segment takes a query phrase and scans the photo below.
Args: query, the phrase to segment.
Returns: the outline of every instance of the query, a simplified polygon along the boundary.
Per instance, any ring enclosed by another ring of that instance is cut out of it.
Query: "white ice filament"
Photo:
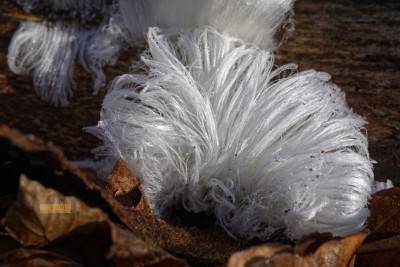
[[[183,29],[205,27],[211,27],[215,29],[220,33],[226,33],[232,36],[238,37],[247,42],[266,49],[274,49],[276,45],[274,36],[278,28],[283,25],[288,33],[293,30],[293,25],[291,21],[292,9],[294,0],[237,0],[233,1],[215,0],[187,0],[183,1],[179,0],[118,0],[119,9],[114,14],[111,24],[118,25],[122,30],[124,34],[124,39],[130,42],[136,42],[142,40],[149,27],[159,27],[176,31]]]
[[[290,33],[293,29],[291,21],[292,9],[294,0],[237,0],[233,1],[213,0],[150,0],[116,0],[108,2],[103,0],[47,0],[43,1],[31,0],[15,0],[27,11],[45,9],[50,11],[48,17],[58,18],[57,12],[68,12],[71,16],[80,18],[83,22],[91,20],[97,12],[103,16],[103,21],[96,29],[89,31],[84,30],[72,25],[57,23],[53,26],[48,26],[27,22],[23,23],[15,34],[9,48],[9,68],[18,74],[27,73],[33,73],[35,89],[42,99],[49,101],[56,105],[66,105],[74,87],[71,75],[77,52],[81,63],[86,70],[92,74],[94,81],[94,93],[97,93],[100,87],[105,84],[105,76],[102,69],[106,65],[113,65],[116,60],[121,49],[143,42],[148,28],[154,26],[169,28],[172,34],[182,29],[211,26],[221,33],[227,33],[264,48],[274,50],[277,46],[274,36],[277,30],[281,27],[284,33]]]
[[[289,237],[296,239],[313,231],[329,231],[336,235],[345,235],[360,231],[369,212],[366,206],[371,190],[373,171],[367,148],[367,140],[362,131],[365,120],[351,111],[346,104],[343,92],[329,81],[330,75],[311,70],[297,73],[295,65],[275,66],[273,53],[249,46],[239,39],[220,34],[210,29],[181,30],[178,35],[150,27],[147,37],[149,47],[135,67],[137,73],[122,75],[114,80],[104,101],[98,126],[89,130],[103,139],[104,145],[97,149],[97,155],[109,161],[108,172],[117,157],[123,157],[135,175],[141,179],[144,191],[156,215],[167,214],[170,207],[177,205],[195,212],[207,211],[215,215],[220,225],[232,236],[246,239],[255,238],[265,239],[278,230],[284,229]]]
[[[23,22],[15,33],[9,46],[8,57],[8,66],[14,73],[21,74],[32,74],[35,88],[40,97],[45,100],[50,101],[55,105],[60,106],[68,105],[68,99],[72,94],[75,84],[72,78],[73,67],[78,50],[80,31],[75,27],[58,23],[53,26],[48,26],[31,22]]]

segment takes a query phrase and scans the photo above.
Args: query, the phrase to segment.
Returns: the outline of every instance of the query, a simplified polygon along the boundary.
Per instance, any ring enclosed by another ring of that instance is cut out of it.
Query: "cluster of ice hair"
[[[172,206],[181,206],[190,211],[213,213],[222,227],[233,237],[247,239],[256,238],[265,239],[283,228],[289,237],[295,239],[314,231],[331,232],[338,236],[360,231],[369,212],[366,207],[373,180],[372,164],[368,154],[366,137],[360,130],[366,122],[363,118],[354,114],[346,104],[343,92],[329,81],[330,75],[316,71],[296,72],[296,65],[275,66],[273,53],[247,45],[242,41],[207,28],[183,30],[176,34],[150,27],[147,35],[148,49],[143,54],[140,62],[133,65],[137,69],[142,69],[143,73],[122,75],[113,81],[103,103],[100,123],[90,130],[104,140],[104,145],[96,150],[98,155],[107,157],[111,168],[113,160],[121,156],[141,180],[144,192],[157,216],[166,215]]]
[[[167,216],[172,208],[180,207],[193,212],[207,212],[214,215],[219,225],[234,238],[247,239],[258,238],[264,240],[283,230],[289,238],[296,239],[314,231],[327,232],[343,236],[362,230],[368,214],[367,203],[372,190],[390,187],[391,183],[374,183],[372,162],[368,153],[368,143],[364,131],[365,119],[352,112],[346,103],[344,93],[331,82],[329,74],[313,71],[298,72],[295,64],[280,66],[274,65],[274,51],[277,45],[273,37],[279,27],[289,24],[294,0],[216,1],[140,0],[134,1],[120,0],[114,6],[110,16],[99,29],[76,40],[57,33],[52,34],[53,43],[75,43],[62,51],[37,52],[50,57],[51,61],[37,59],[30,53],[9,64],[22,72],[33,72],[36,81],[42,79],[40,64],[54,64],[70,50],[94,76],[98,86],[104,79],[101,68],[113,62],[122,47],[147,41],[147,48],[143,53],[139,62],[133,64],[131,73],[120,76],[114,79],[104,100],[98,125],[86,129],[101,139],[105,143],[94,151],[102,161],[97,173],[107,178],[118,158],[123,158],[139,180],[155,216]],[[27,30],[22,29],[23,36],[13,38],[15,50],[10,49],[10,54],[16,55],[33,47],[28,40]],[[52,46],[37,39],[35,52]],[[57,76],[70,71],[71,67],[58,70]],[[61,104],[70,94],[52,93],[61,96]],[[65,81],[71,85],[70,74]]]
[[[105,23],[109,20],[111,7],[106,5],[103,0],[80,1],[74,0],[49,0],[45,1],[25,0],[16,0],[26,11],[50,9],[49,17],[55,18],[58,11],[69,11],[73,17],[78,17],[83,21],[91,21],[95,12],[103,13],[104,19],[99,28],[87,29],[58,20],[54,22],[39,23],[28,21],[22,22],[14,34],[8,49],[8,66],[14,73],[23,75],[31,74],[36,92],[42,99],[50,102],[56,106],[65,106],[69,104],[69,100],[76,86],[73,77],[74,64],[77,60],[86,70],[92,74],[94,81],[94,95],[105,82],[105,76],[102,70],[102,66],[115,64],[118,54],[119,47],[106,45],[113,40]]]
[[[36,91],[41,98],[57,106],[67,106],[75,86],[73,79],[73,70],[75,61],[79,61],[82,66],[94,77],[94,95],[105,83],[105,77],[102,68],[107,65],[114,65],[121,49],[143,43],[144,35],[149,27],[165,27],[175,31],[180,29],[210,26],[217,29],[221,32],[238,36],[251,43],[270,49],[274,49],[276,45],[272,36],[284,20],[288,33],[291,29],[290,14],[293,0],[275,0],[271,1],[257,0],[250,1],[194,0],[114,0],[110,5],[103,0],[47,0],[43,1],[33,0],[16,0],[26,11],[39,10],[50,10],[49,16],[53,21],[59,11],[67,11],[74,17],[78,17],[84,22],[92,20],[95,13],[101,14],[104,18],[99,25],[89,30],[57,20],[46,24],[31,22],[23,22],[15,33],[9,46],[8,59],[9,68],[17,74],[32,74]]]

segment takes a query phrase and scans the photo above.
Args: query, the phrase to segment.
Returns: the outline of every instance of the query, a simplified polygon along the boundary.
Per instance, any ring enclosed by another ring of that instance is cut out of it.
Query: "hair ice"
[[[104,25],[86,35],[81,35],[88,38],[82,42],[82,43],[79,55],[80,62],[87,72],[91,73],[94,83],[94,89],[93,93],[96,94],[100,88],[105,84],[105,75],[102,68],[107,65],[114,65],[117,59],[122,43],[121,39],[119,35],[119,31],[111,28],[107,25]]]
[[[266,239],[276,231],[284,229],[289,237],[295,239],[314,231],[331,232],[335,235],[347,235],[361,230],[369,212],[366,206],[373,181],[372,163],[367,150],[367,137],[362,133],[365,120],[352,112],[346,104],[343,91],[330,82],[329,74],[313,71],[297,72],[295,64],[275,67],[273,53],[247,45],[239,39],[220,34],[209,28],[182,30],[177,34],[151,27],[147,33],[148,49],[134,66],[136,73],[122,75],[114,80],[104,100],[99,123],[88,130],[103,139],[104,144],[95,151],[108,162],[101,171],[103,175],[110,171],[116,158],[122,157],[136,176],[140,178],[144,192],[157,216],[167,214],[170,207],[177,205],[194,212],[206,211],[214,214],[222,227],[233,237],[249,239],[254,238]]]
[[[68,11],[72,16],[79,17],[84,21],[91,20],[95,12],[103,13],[104,17],[103,21],[97,29],[87,31],[71,25],[56,23],[54,27],[25,22],[15,34],[9,48],[9,65],[11,70],[18,74],[22,74],[22,69],[28,73],[33,73],[35,89],[44,100],[50,101],[56,105],[66,105],[74,87],[74,83],[71,75],[77,52],[81,63],[86,70],[91,73],[94,80],[94,94],[105,82],[105,76],[102,69],[105,65],[114,65],[119,53],[122,48],[144,40],[148,27],[157,26],[169,28],[173,32],[177,32],[181,29],[206,26],[212,26],[222,33],[228,33],[264,48],[274,49],[276,45],[273,37],[278,27],[284,23],[289,33],[291,29],[290,19],[294,0],[255,0],[251,1],[245,0],[230,1],[216,0],[154,0],[150,1],[142,0],[116,0],[108,6],[104,0],[47,0],[43,1],[31,0],[15,0],[27,11],[47,8],[53,12],[48,16],[55,16],[55,12],[62,11]],[[61,80],[57,85],[56,80]]]
[[[79,48],[79,30],[75,27],[58,23],[53,26],[49,26],[31,22],[23,22],[14,34],[9,46],[8,55],[8,66],[15,74],[32,74],[35,89],[42,99],[52,102],[55,106],[68,104],[68,97],[70,97],[75,86],[72,76],[74,62]]]
[[[51,102],[57,106],[64,106],[68,104],[68,98],[72,96],[73,89],[75,88],[75,83],[73,79],[73,71],[76,59],[79,59],[81,64],[87,71],[91,73],[94,80],[94,93],[97,93],[99,89],[105,82],[105,76],[102,69],[105,65],[110,65],[114,64],[117,56],[117,52],[120,48],[120,43],[113,41],[114,37],[111,32],[105,28],[101,28],[96,30],[84,30],[72,25],[58,23],[46,25],[32,22],[23,22],[14,34],[9,46],[8,53],[8,66],[15,74],[32,74],[35,90],[42,99]]]
[[[221,33],[226,33],[232,36],[236,36],[247,42],[263,48],[274,49],[275,47],[274,35],[278,28],[285,22],[286,30],[290,31],[293,30],[291,20],[292,9],[294,0],[237,0],[233,1],[215,0],[154,0],[150,1],[144,0],[119,0],[118,5],[119,7],[113,16],[114,20],[112,23],[117,25],[123,30],[124,38],[129,42],[134,42],[142,40],[149,27],[157,27],[179,31],[179,29],[195,28],[209,26]]]
[[[105,65],[111,65],[115,63],[121,43],[120,38],[107,24],[112,8],[108,6],[110,10],[106,10],[105,0],[78,1],[74,0],[62,0],[58,1],[50,0],[43,1],[29,0],[16,0],[26,11],[48,8],[53,12],[64,11],[69,11],[71,15],[78,16],[85,21],[90,20],[97,10],[105,16],[104,21],[97,29],[86,30],[71,24],[58,22],[45,24],[30,22],[23,22],[14,34],[9,46],[8,57],[9,68],[16,74],[32,74],[36,91],[43,100],[49,101],[58,106],[64,106],[68,104],[68,98],[72,96],[72,92],[75,86],[72,76],[75,60],[79,57],[80,62],[87,71],[91,73],[94,80],[94,93],[98,92],[99,88],[105,83],[105,76],[102,69]]]

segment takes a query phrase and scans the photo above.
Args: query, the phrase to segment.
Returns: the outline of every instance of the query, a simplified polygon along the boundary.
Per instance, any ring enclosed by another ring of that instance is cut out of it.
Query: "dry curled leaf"
[[[9,235],[9,233],[5,232],[1,232],[0,235],[0,255],[21,247],[21,244]]]
[[[159,247],[149,242],[144,241],[138,238],[130,232],[115,225],[111,225],[111,229],[112,245],[107,256],[115,262],[117,266],[130,266],[134,267],[147,266],[155,266],[166,267],[170,266],[183,267],[188,266],[182,261],[177,259]]]
[[[371,214],[367,221],[368,229],[373,233],[395,233],[400,234],[400,188],[398,187],[388,189],[382,190],[374,194],[371,199],[369,203],[369,207]]]
[[[57,238],[67,235],[72,235],[74,242],[69,242],[70,246],[64,247],[63,251],[71,252],[72,247],[78,247],[75,243],[78,240],[86,244],[81,249],[94,244],[89,243],[94,236],[93,231],[89,231],[88,224],[95,222],[103,222],[101,233],[109,233],[102,236],[97,242],[106,242],[110,240],[108,245],[103,245],[101,250],[87,250],[88,255],[97,257],[93,260],[101,259],[108,251],[103,249],[109,247],[108,257],[119,266],[149,266],[157,264],[159,266],[186,266],[185,263],[175,258],[153,243],[148,241],[143,241],[132,233],[111,223],[107,215],[97,208],[91,208],[75,197],[66,197],[52,189],[46,188],[38,182],[29,179],[22,174],[20,182],[20,188],[18,194],[17,202],[13,204],[3,220],[7,230],[17,239],[25,245],[36,245],[47,244]],[[41,209],[41,204],[47,204],[49,203],[56,203],[66,205],[71,205],[71,210],[66,213],[61,212],[47,213],[46,210]],[[87,257],[80,255],[75,258],[80,262],[88,263]],[[60,244],[60,241],[49,244],[48,249],[54,251],[57,243]],[[25,261],[23,256],[16,254],[13,259]],[[81,225],[86,231],[83,230],[70,234]],[[100,266],[97,261],[95,266]],[[47,254],[43,256],[45,261]],[[92,237],[85,239],[82,237]],[[37,255],[38,260],[41,255]],[[78,256],[75,252],[74,256]],[[92,259],[89,263],[93,263]]]
[[[158,244],[164,244],[163,235],[159,228],[159,222],[150,214],[146,211],[133,213],[120,204],[112,195],[99,185],[89,180],[85,174],[69,161],[65,157],[62,150],[50,143],[44,143],[39,139],[31,135],[25,135],[17,130],[8,127],[4,125],[0,125],[0,164],[6,165],[6,170],[1,170],[0,176],[6,175],[8,180],[18,180],[21,173],[28,173],[30,179],[38,181],[45,186],[56,190],[64,195],[74,196],[82,201],[91,207],[99,207],[115,222],[124,224],[132,231],[143,238],[151,239]]]
[[[345,266],[353,266],[354,262],[355,252],[367,235],[364,233],[360,233],[344,238],[330,240],[321,244],[313,253],[304,255],[298,253],[300,250],[279,244],[275,244],[275,243],[262,245],[243,251],[235,253],[230,258],[227,267],[246,267],[273,266],[282,267],[301,266],[305,267],[310,266],[340,267]],[[307,246],[319,241],[317,240],[310,242],[306,240]],[[308,251],[308,249],[301,248],[301,251]],[[305,245],[299,244],[300,247]]]
[[[358,249],[357,253],[356,262],[356,266],[371,267],[387,267],[400,266],[400,236],[396,236],[389,238],[375,241],[364,244]]]
[[[64,195],[73,196],[83,202],[89,207],[98,207],[109,217],[112,222],[124,225],[136,236],[143,240],[149,241],[169,251],[175,255],[198,264],[220,264],[226,262],[229,255],[241,248],[242,244],[229,238],[221,229],[213,228],[202,230],[192,227],[178,227],[156,219],[147,209],[133,209],[124,207],[105,189],[89,180],[86,175],[65,158],[61,150],[50,143],[45,143],[30,135],[25,135],[4,125],[0,127],[0,163],[7,163],[7,169],[13,170],[10,179],[18,179],[21,173],[28,173],[30,179],[40,182],[44,186],[55,190]]]
[[[111,174],[107,179],[107,187],[109,192],[114,195],[119,202],[125,206],[132,207],[136,210],[142,210],[146,209],[150,214],[151,211],[148,205],[145,197],[141,188],[139,179],[132,174],[124,160],[120,158],[116,163],[113,170]]]
[[[82,225],[96,221],[105,221],[109,220],[107,215],[102,212],[99,208],[90,208],[82,201],[74,197],[66,197],[53,189],[46,188],[37,181],[29,180],[25,175],[21,175],[19,189],[16,202],[9,209],[2,222],[10,234],[20,242],[25,245],[36,245],[45,244],[61,236]],[[50,208],[56,208],[61,209],[72,209],[65,212],[51,212]]]
[[[333,235],[330,233],[320,233],[316,232],[318,233],[312,233],[307,236],[303,237],[296,245],[294,249],[295,249],[295,253],[301,255],[307,255],[315,253],[316,250],[323,244],[333,239]]]
[[[335,239],[327,242],[321,245],[313,255],[307,256],[309,260],[310,266],[316,266],[311,264],[317,263],[317,266],[335,266],[339,267],[344,266],[354,266],[355,254],[357,249],[363,242],[367,235],[366,233],[359,233],[340,239]]]
[[[139,187],[140,181],[132,174],[124,160],[120,158],[116,163],[112,172],[110,176],[108,177],[107,184],[109,192],[117,196],[126,194],[133,189]]]
[[[65,235],[45,245],[40,247],[41,249],[59,254],[64,256],[84,266],[108,267],[111,265],[109,260],[106,257],[107,254],[111,245],[110,227],[108,222],[105,221],[101,222],[94,222],[79,227]]]
[[[52,252],[36,249],[31,249],[21,248],[1,256],[0,257],[0,267],[83,267],[83,266],[61,255]]]
[[[257,246],[235,253],[230,257],[226,267],[259,266],[263,266],[258,264],[267,263],[272,256],[280,253],[293,250],[289,245],[287,245],[276,243],[268,244]]]
[[[176,258],[161,248],[150,241],[145,241],[139,238],[131,232],[121,226],[105,221],[103,222],[95,222],[84,225],[78,228],[64,236],[57,239],[41,248],[64,256],[84,266],[94,266],[98,267],[117,266],[187,266],[183,261]]]

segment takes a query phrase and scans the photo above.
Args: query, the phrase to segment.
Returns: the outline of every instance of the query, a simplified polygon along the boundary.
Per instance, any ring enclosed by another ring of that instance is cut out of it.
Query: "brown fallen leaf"
[[[46,188],[38,182],[33,180],[29,180],[25,175],[21,175],[19,189],[16,202],[12,205],[3,219],[2,223],[10,234],[16,239],[24,245],[38,245],[45,244],[71,231],[79,226],[92,222],[99,221],[108,221],[109,217],[98,208],[90,208],[82,201],[74,197],[66,197],[53,189]],[[69,212],[65,213],[61,212],[51,212],[51,207],[60,209],[67,208],[72,208]]]
[[[30,135],[25,135],[16,130],[0,125],[0,163],[9,162],[9,167],[16,172],[9,178],[17,180],[21,173],[26,173],[31,179],[39,182],[47,188],[51,188],[64,195],[73,196],[85,203],[89,207],[98,207],[109,217],[112,222],[124,225],[136,236],[143,240],[149,241],[167,250],[176,256],[197,264],[222,264],[228,259],[229,255],[247,245],[231,239],[220,228],[210,228],[203,230],[193,227],[178,227],[157,219],[146,209],[133,209],[124,207],[104,188],[88,179],[86,175],[65,158],[61,150],[50,143],[45,143]]]
[[[271,243],[252,247],[248,249],[234,253],[228,260],[227,267],[240,267],[244,266],[248,267],[253,266],[263,266],[269,262],[269,258],[277,254],[284,252],[291,252],[292,248],[291,246],[278,243]]]
[[[368,206],[371,214],[367,221],[367,227],[373,234],[380,233],[395,233],[400,234],[400,187],[394,187],[389,189],[385,189],[373,194]]]
[[[118,202],[107,190],[95,183],[89,180],[86,175],[73,164],[67,160],[62,151],[51,143],[45,143],[31,135],[25,135],[19,131],[0,124],[0,165],[7,162],[7,173],[4,171],[0,174],[10,176],[6,179],[13,180],[19,180],[19,175],[23,173],[29,174],[29,178],[38,181],[45,186],[56,190],[64,195],[68,195],[76,197],[91,207],[99,207],[115,222],[124,224],[132,231],[143,238],[149,239],[158,244],[162,244],[165,242],[163,233],[160,229],[159,222],[150,214],[146,211],[132,213],[132,210],[127,209]]]
[[[107,181],[107,185],[109,192],[117,196],[126,194],[133,189],[138,187],[140,185],[140,181],[132,174],[124,160],[120,158],[117,161],[112,172]]]
[[[135,210],[142,210],[146,209],[150,214],[151,212],[150,208],[148,205],[145,197],[143,192],[141,188],[139,179],[132,174],[124,160],[120,158],[116,163],[113,170],[111,174],[107,179],[107,188],[110,193],[114,195],[119,202],[125,206],[131,207]]]
[[[333,235],[330,233],[312,233],[308,235],[299,240],[294,249],[295,249],[295,253],[303,256],[315,253],[316,250],[324,243],[329,241],[333,239]]]
[[[84,225],[77,228],[63,236],[43,246],[40,246],[40,249],[59,254],[64,256],[84,266],[108,267],[112,266],[112,262],[106,258],[108,252],[112,243],[110,227],[109,222],[102,221],[104,222],[95,222]]]
[[[375,241],[364,244],[358,249],[357,253],[356,262],[356,266],[371,267],[391,267],[400,266],[400,235],[389,238]]]
[[[395,188],[386,189],[379,191],[372,195],[372,197],[369,203],[370,215],[367,221],[367,227],[370,231],[369,235],[357,252],[356,266],[400,266],[400,241],[399,237],[400,233],[400,188],[394,187]]]
[[[250,249],[233,254],[228,261],[227,267],[243,267],[274,266],[281,267],[302,266],[306,267],[319,266],[331,267],[354,266],[355,253],[357,249],[366,237],[366,233],[360,233],[340,239],[334,239],[323,243],[311,254],[301,255],[295,251],[306,251],[308,250],[292,248],[279,244],[273,243],[261,245]],[[309,242],[306,241],[308,246],[315,241]],[[305,245],[299,244],[300,247]]]
[[[61,255],[51,252],[35,249],[20,248],[4,255],[0,255],[0,267],[83,267],[83,266]]]
[[[316,252],[312,255],[307,256],[309,260],[310,266],[318,266],[338,266],[336,267],[345,266],[354,266],[355,254],[357,249],[363,242],[367,235],[366,233],[359,233],[340,239],[335,239],[327,242],[321,245]]]
[[[12,173],[13,171],[12,169],[8,169],[7,163],[6,162],[5,166],[0,166],[0,219],[4,216],[7,211],[7,210],[12,203],[16,200],[16,196],[18,188],[18,179],[16,179],[18,173]]]
[[[122,228],[115,225],[111,225],[111,229],[112,245],[108,254],[107,257],[113,260],[117,266],[133,266],[131,267],[149,266],[170,267],[168,266],[184,267],[188,265],[182,261],[177,259],[157,246],[151,243],[142,240],[133,235],[132,233]]]
[[[104,221],[105,222],[95,222],[79,227],[66,235],[57,239],[42,247],[43,249],[62,255],[84,266],[94,266],[98,267],[115,266],[187,266],[185,262],[174,257],[158,246],[151,242],[142,240],[123,227],[112,223]]]
[[[36,245],[48,244],[47,249],[71,257],[79,263],[87,263],[86,266],[108,266],[105,255],[118,266],[149,266],[153,265],[164,266],[187,266],[184,262],[175,258],[150,241],[144,241],[132,233],[112,223],[106,214],[97,208],[91,208],[75,197],[66,197],[52,189],[46,188],[37,181],[29,180],[26,176],[21,175],[20,185],[17,200],[11,207],[4,218],[4,224],[11,235],[25,245],[31,246]],[[66,205],[71,205],[71,209],[68,213],[60,212],[49,212],[40,204],[56,203]],[[58,249],[64,236],[69,236],[71,242],[62,249]],[[13,259],[20,257],[22,262],[26,262],[23,256],[16,254]],[[93,238],[98,243],[93,247]],[[76,244],[76,240],[80,240],[80,245]],[[83,249],[77,251],[76,247]],[[74,231],[80,227],[80,231]],[[39,259],[40,255],[34,257]],[[89,246],[89,250],[84,248]],[[72,249],[75,253],[71,254]]]
[[[21,244],[13,238],[11,237],[9,233],[5,232],[1,232],[0,235],[0,254],[4,254],[20,247],[21,247]]]

